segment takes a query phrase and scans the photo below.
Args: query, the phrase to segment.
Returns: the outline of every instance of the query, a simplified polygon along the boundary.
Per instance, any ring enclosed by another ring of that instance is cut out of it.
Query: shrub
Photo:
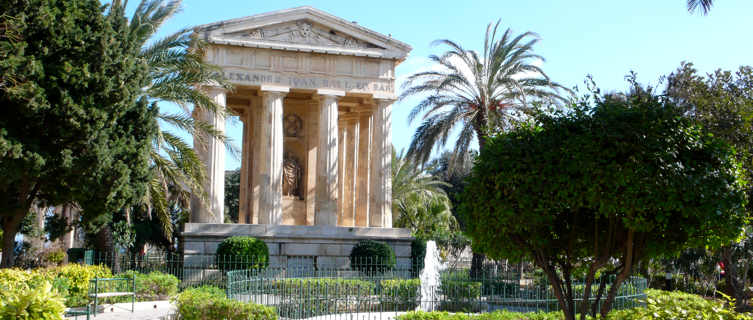
[[[65,257],[65,252],[61,249],[54,249],[44,253],[44,255],[43,259],[46,265],[59,265],[64,261]]]
[[[218,288],[204,287],[187,289],[178,295],[174,301],[177,309],[178,319],[187,320],[212,320],[216,319],[235,320],[246,320],[250,319],[259,320],[276,320],[278,317],[273,308],[265,306],[228,299]]]
[[[380,274],[391,270],[395,267],[396,261],[395,255],[393,249],[387,244],[370,240],[362,240],[354,246],[350,254],[351,267],[356,270],[363,272],[369,275]]]
[[[65,307],[63,302],[64,298],[54,289],[49,281],[43,281],[42,284],[36,287],[18,286],[9,290],[4,290],[3,296],[0,300],[0,320],[35,320],[39,319],[52,320],[63,320],[63,314]]]
[[[473,315],[463,314],[450,314],[446,312],[427,312],[417,311],[415,312],[410,312],[396,317],[397,320],[560,320],[564,317],[561,312],[551,312],[547,313],[539,312],[521,313],[505,311],[498,311],[487,313]]]
[[[423,268],[426,251],[426,241],[422,239],[417,238],[412,240],[411,245],[411,273],[413,277],[419,277],[420,272]]]
[[[71,307],[84,306],[88,301],[89,281],[95,278],[108,278],[113,276],[110,269],[105,266],[73,264],[67,264],[67,265],[40,270],[40,272],[52,278],[59,278],[58,285],[67,287],[68,291],[66,297],[66,306]]]
[[[132,279],[135,275],[136,298],[141,301],[162,300],[177,294],[180,281],[177,277],[157,271],[154,271],[148,274],[144,274],[134,271],[129,271],[118,275],[118,277],[122,277]]]
[[[647,289],[648,296],[646,300],[646,306],[630,309],[615,311],[610,313],[608,318],[616,320],[650,319],[708,319],[712,318],[722,320],[746,320],[753,319],[752,315],[736,313],[732,307],[726,307],[721,301],[706,299],[700,296],[677,291],[671,292],[649,289]]]
[[[381,309],[389,311],[405,311],[414,310],[418,306],[420,283],[420,279],[397,279],[395,280],[383,280],[380,282],[381,290]]]
[[[481,294],[482,287],[481,282],[454,280],[442,280],[440,284],[440,293],[445,296],[439,309],[447,311],[455,311],[474,312],[481,308],[479,303]]]
[[[252,237],[239,236],[235,236],[224,239],[218,246],[216,253],[216,261],[219,268],[224,272],[233,270],[256,269],[263,269],[268,266],[269,254],[267,245],[262,241]]]
[[[300,278],[298,279],[286,279],[273,281],[271,284],[275,290],[281,294],[290,295],[305,292],[309,295],[315,296],[328,295],[333,296],[337,295],[342,296],[365,296],[370,295],[374,292],[375,284],[368,281],[353,279],[327,278]]]

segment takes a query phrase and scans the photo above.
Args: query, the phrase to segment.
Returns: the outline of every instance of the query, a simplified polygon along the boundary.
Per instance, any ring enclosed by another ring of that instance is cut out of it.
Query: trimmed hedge
[[[337,295],[344,296],[365,296],[373,294],[376,285],[372,282],[354,279],[324,278],[300,278],[298,279],[285,279],[272,281],[270,285],[281,294],[291,295],[306,292],[307,295],[318,296],[328,295],[333,296]]]
[[[269,252],[266,243],[261,240],[252,237],[242,236],[235,236],[224,239],[218,246],[216,252],[216,262],[220,270],[224,272],[235,270],[258,269],[265,269],[269,263]]]
[[[541,312],[529,313],[521,313],[505,311],[497,311],[488,313],[468,315],[470,314],[450,314],[446,312],[431,312],[413,311],[396,317],[397,320],[560,320],[564,318],[561,312],[553,312],[545,313]]]
[[[222,294],[220,288],[204,287],[187,289],[178,295],[174,301],[176,306],[178,319],[187,320],[213,320],[217,319],[234,320],[246,320],[250,319],[259,320],[275,320],[279,318],[275,312],[274,308],[250,303],[246,303],[229,299]]]
[[[381,290],[381,309],[387,311],[409,311],[414,310],[418,306],[419,300],[420,279],[397,279],[395,280],[383,280],[380,282]]]
[[[396,262],[396,258],[393,249],[387,244],[370,240],[362,240],[354,246],[350,254],[351,267],[356,270],[363,272],[369,275],[374,275],[383,273],[394,269]]]

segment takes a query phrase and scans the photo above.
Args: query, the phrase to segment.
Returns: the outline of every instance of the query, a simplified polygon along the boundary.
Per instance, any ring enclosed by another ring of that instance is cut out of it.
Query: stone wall
[[[345,268],[349,266],[349,257],[352,247],[360,240],[368,239],[388,243],[394,250],[398,265],[405,267],[410,265],[411,241],[410,231],[406,229],[392,228],[345,227],[325,226],[262,225],[258,224],[219,224],[187,223],[182,234],[184,246],[184,265],[189,266],[203,266],[212,261],[218,245],[223,239],[233,236],[251,236],[265,241],[268,245],[271,264],[283,266],[315,263],[317,267],[326,267]]]

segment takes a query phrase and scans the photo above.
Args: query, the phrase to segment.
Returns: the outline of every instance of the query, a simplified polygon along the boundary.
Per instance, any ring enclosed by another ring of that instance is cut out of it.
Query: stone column
[[[344,92],[331,90],[318,90],[317,94],[321,95],[321,102],[319,118],[318,146],[317,155],[316,203],[315,220],[315,225],[324,225],[337,226],[338,176],[338,136],[339,132],[338,123],[338,113],[337,96],[344,96]]]
[[[356,189],[357,169],[359,158],[358,152],[359,138],[359,131],[358,127],[359,123],[356,119],[350,119],[345,122],[345,135],[347,138],[347,144],[342,151],[346,156],[344,160],[344,175],[342,176],[344,181],[343,186],[344,189],[342,193],[345,198],[343,202],[343,212],[342,214],[343,220],[340,224],[344,226],[355,226],[356,198]]]
[[[392,157],[391,128],[391,106],[394,100],[390,99],[375,99],[377,106],[374,116],[374,132],[372,164],[371,176],[373,193],[372,203],[374,207],[370,209],[370,217],[369,226],[377,227],[392,228],[392,190],[391,163]]]
[[[259,217],[259,223],[278,225],[282,223],[282,177],[283,155],[283,99],[289,88],[269,87],[262,86],[262,108],[260,116],[260,145],[257,151],[259,154],[258,161],[260,188]]]
[[[252,212],[252,194],[253,192],[252,179],[253,166],[255,153],[254,152],[254,130],[255,128],[252,109],[249,105],[239,116],[243,124],[242,150],[241,148],[242,155],[239,197],[239,208],[238,223],[243,224],[249,224],[253,223]]]
[[[372,131],[372,118],[371,114],[360,115],[358,127],[359,134],[358,155],[356,187],[356,212],[355,225],[361,227],[365,227],[369,226],[369,210],[370,174]]]
[[[199,158],[206,167],[207,180],[204,185],[208,203],[203,203],[199,197],[193,196],[191,203],[192,208],[191,213],[190,222],[203,223],[224,223],[224,180],[225,148],[223,142],[218,139],[208,137],[204,134],[198,133],[194,137],[194,148]],[[212,125],[215,130],[224,135],[225,123],[224,115],[226,104],[226,92],[221,88],[211,87],[205,88],[207,96],[213,100],[217,105],[223,109],[220,113],[215,113],[194,108],[192,116],[195,120],[205,122]]]
[[[349,157],[346,153],[347,145],[349,144],[348,137],[348,131],[347,133],[345,122],[339,119],[338,120],[338,128],[339,132],[338,141],[338,210],[337,208],[338,216],[338,225],[344,225],[345,217],[344,219],[346,208],[346,195],[345,197],[347,183],[346,174],[347,161]]]

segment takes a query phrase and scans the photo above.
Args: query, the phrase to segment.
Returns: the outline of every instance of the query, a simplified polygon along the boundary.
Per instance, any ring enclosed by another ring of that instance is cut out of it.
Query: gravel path
[[[136,302],[134,306],[134,311],[131,313],[131,303],[126,303],[108,304],[102,305],[104,312],[97,313],[95,317],[90,315],[90,319],[103,320],[159,320],[168,319],[168,316],[174,313],[175,309],[170,303],[169,301],[153,301],[149,302]],[[80,316],[65,318],[68,319],[85,320],[87,316]]]

